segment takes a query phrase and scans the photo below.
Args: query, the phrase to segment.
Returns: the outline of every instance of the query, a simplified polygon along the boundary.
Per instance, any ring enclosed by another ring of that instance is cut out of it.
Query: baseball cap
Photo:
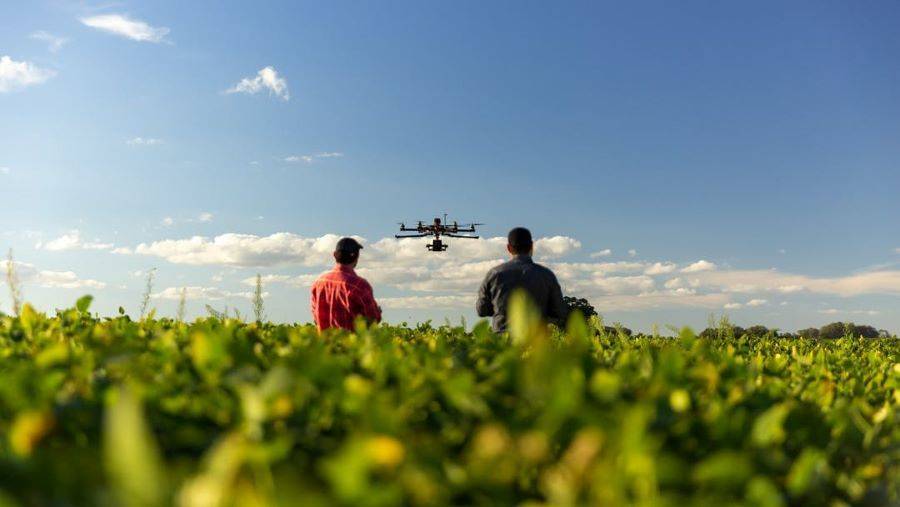
[[[364,247],[354,239],[350,237],[344,237],[339,240],[336,245],[335,251],[343,251],[351,253],[357,253]]]

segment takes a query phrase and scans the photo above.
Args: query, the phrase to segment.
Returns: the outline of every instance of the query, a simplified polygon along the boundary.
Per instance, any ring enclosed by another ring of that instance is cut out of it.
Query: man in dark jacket
[[[516,289],[524,289],[541,312],[546,321],[564,326],[568,311],[564,302],[560,285],[552,271],[532,261],[533,241],[529,230],[518,226],[509,232],[507,249],[512,259],[490,270],[482,283],[476,304],[476,311],[479,317],[492,317],[492,328],[497,332],[505,331],[507,327],[507,317],[509,298]]]

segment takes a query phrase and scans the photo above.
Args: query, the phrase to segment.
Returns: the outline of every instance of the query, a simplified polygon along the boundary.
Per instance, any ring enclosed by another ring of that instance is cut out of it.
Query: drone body
[[[443,221],[439,218],[435,218],[431,224],[427,224],[420,220],[415,227],[408,227],[403,223],[399,223],[401,232],[413,232],[416,234],[395,235],[396,238],[418,238],[430,236],[434,238],[430,243],[426,245],[427,250],[435,252],[443,252],[450,246],[441,241],[441,236],[469,239],[476,239],[480,236],[474,235],[459,234],[462,233],[475,233],[475,226],[484,225],[479,223],[459,224],[455,221],[450,225],[446,223],[446,214]]]

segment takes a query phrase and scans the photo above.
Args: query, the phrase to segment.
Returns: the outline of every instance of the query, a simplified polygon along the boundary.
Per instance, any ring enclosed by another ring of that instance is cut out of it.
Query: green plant
[[[187,288],[183,287],[180,293],[178,306],[176,314],[176,321],[180,322],[184,321],[186,308]]]
[[[154,279],[156,268],[151,268],[147,273],[145,284],[145,289],[142,296],[140,307],[140,319],[143,319],[147,315],[152,295]]]
[[[19,316],[0,316],[0,489],[3,501],[25,505],[525,505],[896,505],[900,498],[899,432],[900,340],[845,336],[832,340],[782,340],[745,334],[726,340],[701,338],[685,327],[672,337],[608,332],[601,319],[573,319],[564,331],[542,326],[539,317],[521,301],[511,308],[511,335],[493,333],[483,320],[469,332],[461,326],[358,326],[354,332],[329,330],[321,334],[310,324],[260,326],[214,316],[183,324],[167,318],[92,317],[87,296],[71,307],[46,316],[24,303]]]
[[[257,273],[255,281],[255,286],[252,303],[255,321],[260,323],[266,319],[264,304],[264,299],[262,279],[261,275]]]
[[[6,280],[10,294],[12,310],[14,315],[19,315],[21,308],[22,295],[20,282],[16,272],[12,249],[9,249],[8,252],[6,266]]]

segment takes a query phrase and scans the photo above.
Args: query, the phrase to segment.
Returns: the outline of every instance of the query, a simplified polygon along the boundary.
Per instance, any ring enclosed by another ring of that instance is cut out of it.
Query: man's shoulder
[[[514,268],[514,260],[507,260],[490,268],[485,276],[489,278],[503,272]]]
[[[352,283],[359,286],[367,287],[371,287],[370,283],[364,278],[353,272],[347,279]]]
[[[331,270],[320,273],[317,277],[313,283],[313,286],[341,281],[341,273]]]
[[[548,267],[542,264],[534,263],[533,265],[536,270],[541,273],[545,276],[547,276],[555,278],[555,273]]]

